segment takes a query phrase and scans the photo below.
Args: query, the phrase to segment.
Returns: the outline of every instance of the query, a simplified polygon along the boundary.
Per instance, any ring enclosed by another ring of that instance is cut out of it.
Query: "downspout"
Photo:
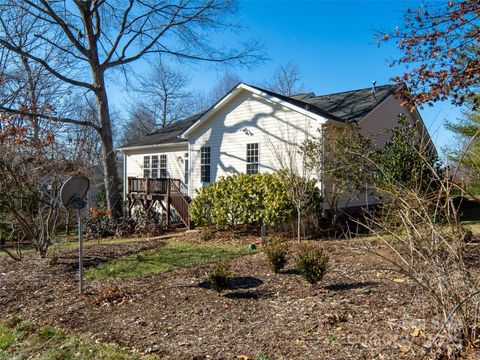
[[[324,153],[325,149],[324,144],[324,130],[325,124],[322,124],[320,128],[321,142],[321,152],[319,156],[320,158],[320,172],[321,188],[320,186],[321,192],[322,203],[321,206],[321,215],[323,219],[326,218],[325,203],[325,197],[324,172],[324,158],[325,154]]]
[[[124,203],[126,202],[126,198],[128,190],[127,187],[128,187],[127,170],[127,166],[126,155],[127,154],[123,153],[123,199]]]

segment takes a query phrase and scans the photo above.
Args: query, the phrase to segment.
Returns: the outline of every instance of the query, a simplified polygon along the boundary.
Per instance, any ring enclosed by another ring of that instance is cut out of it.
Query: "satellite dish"
[[[79,255],[79,271],[78,275],[79,279],[79,293],[83,294],[83,235],[81,211],[87,203],[84,200],[90,185],[90,181],[88,178],[81,176],[76,176],[68,179],[62,186],[60,192],[60,200],[67,209],[77,209],[78,229]]]
[[[84,199],[86,195],[90,185],[90,181],[88,178],[81,176],[76,176],[68,179],[62,186],[60,192],[60,199],[65,208],[70,209],[80,209],[84,207],[85,203]]]

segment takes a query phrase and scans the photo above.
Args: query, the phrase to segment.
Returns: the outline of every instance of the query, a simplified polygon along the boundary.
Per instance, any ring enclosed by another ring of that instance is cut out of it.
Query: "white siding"
[[[282,167],[280,162],[285,161],[285,155],[278,158],[277,154],[288,152],[292,153],[296,146],[304,141],[307,136],[317,135],[318,125],[316,121],[295,111],[243,90],[222,109],[192,134],[190,138],[191,150],[191,167],[190,196],[195,195],[195,189],[208,185],[201,182],[200,167],[201,169],[200,149],[204,146],[211,147],[211,183],[224,176],[246,172],[246,143],[259,143],[259,172],[273,172]],[[302,164],[299,158],[298,163]]]
[[[363,135],[370,136],[377,147],[383,147],[390,138],[391,136],[391,129],[395,128],[398,124],[398,114],[404,114],[413,125],[417,121],[416,117],[408,109],[401,105],[401,101],[392,95],[387,98],[359,122],[360,131]],[[348,204],[349,207],[354,207],[376,204],[376,198],[373,193],[368,192],[368,196],[363,192],[356,197],[350,200]],[[347,198],[341,200],[340,205],[341,207],[347,204],[348,200]]]
[[[143,163],[144,156],[161,155],[167,155],[167,176],[171,178],[181,179],[185,184],[184,173],[184,156],[187,151],[188,153],[188,148],[187,144],[180,144],[167,147],[162,147],[139,150],[126,150],[124,151],[126,158],[126,177],[143,177]],[[125,180],[125,184],[127,184],[126,179]],[[126,189],[127,193],[128,189]]]

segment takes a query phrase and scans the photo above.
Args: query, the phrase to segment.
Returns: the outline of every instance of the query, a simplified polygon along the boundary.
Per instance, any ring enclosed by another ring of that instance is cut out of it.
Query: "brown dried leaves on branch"
[[[478,45],[480,38],[480,3],[476,0],[465,0],[465,1],[437,3],[433,2],[428,5],[423,5],[416,9],[409,9],[405,17],[405,24],[391,33],[376,33],[378,43],[390,41],[395,41],[398,47],[404,53],[400,58],[392,62],[391,66],[408,65],[407,71],[401,76],[394,77],[395,82],[406,84],[401,93],[411,99],[412,104],[426,104],[431,105],[436,102],[449,99],[454,105],[462,105],[466,98],[470,97],[477,91],[480,80],[480,49]]]

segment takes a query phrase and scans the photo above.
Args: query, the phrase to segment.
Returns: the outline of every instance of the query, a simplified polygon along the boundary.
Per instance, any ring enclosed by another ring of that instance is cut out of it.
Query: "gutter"
[[[188,141],[186,140],[182,142],[169,143],[161,144],[147,145],[139,146],[125,147],[116,149],[123,152],[128,151],[141,150],[152,149],[169,147],[187,145]]]

